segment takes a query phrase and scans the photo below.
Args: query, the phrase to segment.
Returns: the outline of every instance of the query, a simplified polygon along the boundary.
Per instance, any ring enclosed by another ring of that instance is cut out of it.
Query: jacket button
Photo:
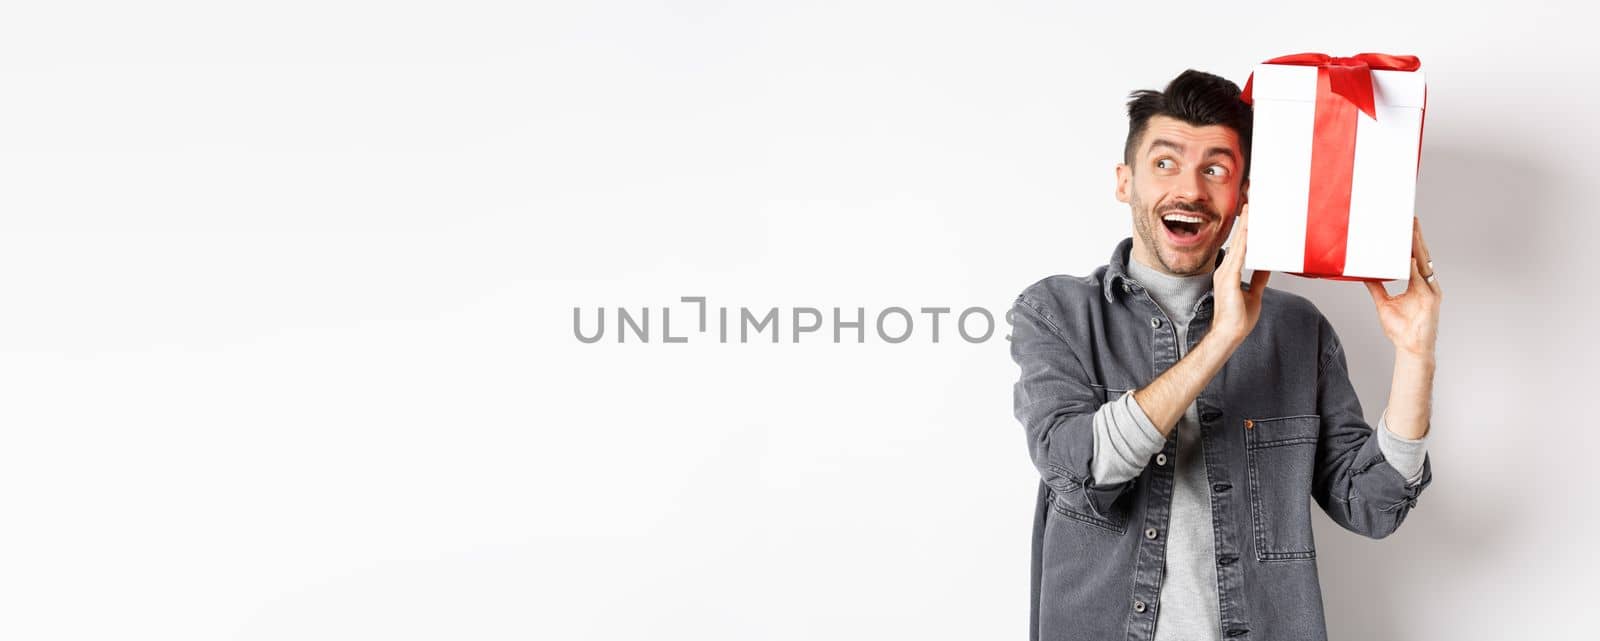
[[[1247,429],[1252,429],[1254,425],[1253,420],[1247,419],[1244,422],[1244,427]]]
[[[1161,454],[1157,454],[1155,461],[1158,466],[1164,466],[1167,462],[1167,456],[1163,453],[1159,453]]]
[[[1146,611],[1147,607],[1145,602],[1136,600],[1133,605],[1134,612],[1142,613]]]
[[[1209,410],[1201,415],[1201,420],[1208,423],[1216,421],[1220,417],[1221,413],[1215,410]]]
[[[1162,324],[1161,318],[1153,317],[1151,319],[1151,326],[1154,328],[1160,328]]]
[[[1145,537],[1152,540],[1158,537],[1158,531],[1154,528],[1147,528],[1144,533]]]

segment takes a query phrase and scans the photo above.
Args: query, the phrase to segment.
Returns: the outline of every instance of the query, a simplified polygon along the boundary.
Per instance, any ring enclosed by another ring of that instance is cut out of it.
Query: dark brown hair
[[[1241,178],[1248,178],[1253,112],[1251,106],[1240,99],[1241,89],[1226,78],[1191,69],[1177,76],[1162,91],[1141,90],[1131,93],[1127,104],[1129,126],[1124,153],[1125,163],[1132,166],[1137,149],[1150,119],[1158,115],[1170,117],[1194,126],[1221,125],[1233,129],[1239,137],[1244,166]]]

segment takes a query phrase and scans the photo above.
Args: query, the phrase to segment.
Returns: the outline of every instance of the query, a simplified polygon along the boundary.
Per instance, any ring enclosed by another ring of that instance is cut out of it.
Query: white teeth
[[[1188,223],[1198,223],[1203,222],[1203,219],[1198,217],[1189,216],[1173,213],[1175,214],[1169,214],[1163,217],[1164,220],[1171,220]]]

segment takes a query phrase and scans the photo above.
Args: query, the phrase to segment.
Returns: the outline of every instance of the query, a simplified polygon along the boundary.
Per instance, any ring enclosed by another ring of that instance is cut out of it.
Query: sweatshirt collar
[[[1134,282],[1128,274],[1128,263],[1131,259],[1131,250],[1134,239],[1130,236],[1121,240],[1113,251],[1107,266],[1107,270],[1102,282],[1102,287],[1105,298],[1109,302],[1115,302],[1115,292],[1119,290],[1128,291],[1124,288],[1132,287],[1129,283]],[[1224,260],[1226,248],[1219,248],[1213,269],[1220,265]],[[1121,283],[1117,281],[1126,281]],[[1210,295],[1209,291],[1206,296]]]

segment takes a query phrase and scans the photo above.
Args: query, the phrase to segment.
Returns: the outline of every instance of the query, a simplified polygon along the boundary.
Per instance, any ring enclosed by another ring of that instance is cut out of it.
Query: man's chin
[[[1164,257],[1164,261],[1168,268],[1178,274],[1185,275],[1195,275],[1204,271],[1210,264],[1206,258],[1208,253],[1205,247],[1195,247],[1178,250],[1169,249]]]

